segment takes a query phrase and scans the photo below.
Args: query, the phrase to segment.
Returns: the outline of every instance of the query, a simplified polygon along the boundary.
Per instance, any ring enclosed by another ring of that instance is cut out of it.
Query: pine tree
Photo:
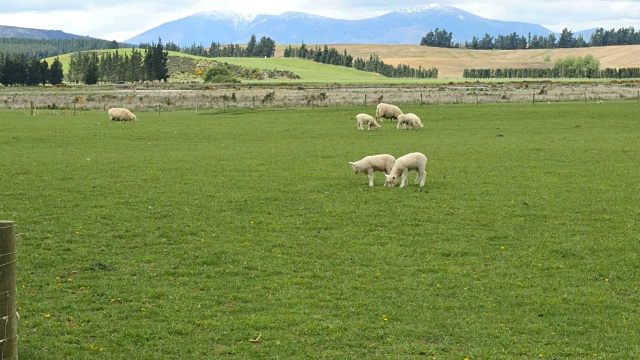
[[[88,61],[85,68],[84,73],[84,80],[85,84],[90,85],[97,84],[100,75],[99,70],[99,60],[98,56],[96,52],[91,52],[88,57]]]
[[[254,35],[252,35],[247,45],[247,56],[249,57],[253,57],[256,51],[257,42],[256,40],[256,36]]]

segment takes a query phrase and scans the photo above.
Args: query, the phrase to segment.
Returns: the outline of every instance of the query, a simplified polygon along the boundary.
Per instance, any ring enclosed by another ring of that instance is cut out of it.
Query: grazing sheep
[[[400,187],[404,187],[408,184],[407,175],[410,170],[416,170],[418,174],[414,182],[417,183],[420,177],[420,187],[423,187],[426,179],[426,168],[427,158],[424,154],[417,152],[402,156],[396,160],[390,174],[385,175],[386,180],[384,186],[387,187],[394,187],[399,176],[402,176]]]
[[[356,116],[357,124],[357,129],[360,130],[364,130],[364,125],[367,124],[368,126],[367,130],[369,130],[372,128],[376,129],[381,127],[380,126],[373,117],[367,114],[361,113]]]
[[[130,121],[134,122],[137,120],[136,116],[127,109],[125,108],[111,108],[108,112],[109,117],[111,121]]]
[[[355,162],[348,162],[350,163],[355,174],[362,173],[367,173],[369,180],[369,186],[374,186],[373,180],[374,176],[374,171],[380,171],[386,174],[390,174],[396,160],[393,156],[386,154],[380,154],[378,155],[367,156],[360,160]]]
[[[424,127],[419,117],[411,112],[406,114],[402,114],[398,116],[397,129],[421,129]]]
[[[389,104],[383,103],[377,104],[376,113],[376,120],[383,118],[390,119],[390,121],[397,120],[398,116],[404,113],[397,106]]]

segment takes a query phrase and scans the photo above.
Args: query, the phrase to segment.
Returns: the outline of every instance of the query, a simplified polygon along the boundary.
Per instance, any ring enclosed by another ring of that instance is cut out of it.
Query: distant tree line
[[[181,47],[172,42],[167,43],[166,50],[171,51],[176,51],[192,55],[212,58],[219,57],[252,57],[269,58],[273,57],[275,53],[276,43],[273,39],[264,36],[258,41],[256,36],[252,35],[245,47],[238,44],[223,45],[218,42],[212,42],[207,49],[202,44],[198,45],[194,44],[186,47]],[[141,49],[145,47],[149,44],[140,44]]]
[[[68,80],[76,83],[81,82],[91,85],[100,82],[120,82],[159,81],[165,81],[169,78],[167,65],[168,53],[164,48],[160,39],[157,44],[153,43],[144,50],[144,53],[140,50],[133,49],[130,55],[128,54],[122,55],[117,51],[104,53],[99,56],[97,52],[80,52],[72,55],[69,66]]]
[[[494,37],[486,33],[481,39],[474,36],[470,42],[456,43],[452,42],[453,34],[444,30],[436,29],[426,34],[420,41],[420,45],[426,46],[450,48],[452,47],[482,50],[513,50],[536,49],[569,48],[574,48],[621,45],[636,45],[640,44],[640,32],[636,32],[633,27],[605,30],[602,28],[597,28],[587,43],[581,34],[576,38],[572,31],[564,28],[559,37],[552,33],[546,36],[530,34],[526,37],[515,32],[507,35],[498,35]]]
[[[599,61],[589,54],[583,57],[570,56],[556,60],[554,64],[553,68],[516,68],[494,69],[465,69],[463,73],[463,78],[549,78],[553,79],[560,78],[587,78],[591,79],[606,78],[614,78],[619,79],[640,77],[640,68],[630,68],[616,69],[608,68],[601,70]]]
[[[467,79],[514,79],[537,78],[551,79],[568,78],[612,79],[631,79],[640,77],[640,68],[610,68],[600,69],[594,72],[583,73],[572,69],[567,73],[563,73],[560,69],[550,68],[507,68],[503,69],[465,69],[462,76]]]
[[[11,54],[22,54],[28,57],[36,57],[40,59],[57,56],[63,54],[72,53],[82,51],[110,49],[114,49],[119,48],[121,44],[115,41],[111,41],[89,38],[63,39],[40,39],[18,38],[0,38],[0,53]]]
[[[290,45],[284,50],[284,57],[289,58],[297,58],[311,60],[321,63],[348,67],[352,67],[358,70],[378,73],[386,77],[399,78],[438,78],[438,72],[437,68],[427,69],[420,67],[418,69],[409,67],[408,65],[400,64],[396,67],[384,63],[377,54],[371,54],[368,60],[361,58],[354,58],[345,51],[341,53],[334,48],[330,48],[326,45],[322,49],[317,46],[314,48],[308,48],[303,42],[299,48],[295,48]]]
[[[302,43],[300,48],[293,48],[290,44],[284,51],[284,58],[297,58],[309,60],[312,60],[319,63],[342,66],[349,67],[353,67],[354,63],[353,57],[347,53],[345,48],[343,53],[338,52],[335,48],[329,48],[326,44],[323,49],[317,46],[313,49],[307,48],[306,44]]]
[[[48,83],[53,85],[60,84],[63,79],[63,71],[62,64],[56,56],[50,67],[46,60],[42,61],[37,57],[33,56],[29,57],[23,54],[0,54],[0,83],[6,86],[18,85],[27,86],[31,86],[44,85]]]

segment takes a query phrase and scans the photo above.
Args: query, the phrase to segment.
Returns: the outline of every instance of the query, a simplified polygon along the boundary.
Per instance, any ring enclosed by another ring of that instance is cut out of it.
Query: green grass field
[[[420,115],[426,128],[421,131],[402,131],[385,121],[379,131],[356,131],[355,114],[373,110],[363,107],[169,114],[139,113],[137,123],[116,123],[96,114],[77,116],[29,116],[9,111],[0,112],[1,194],[0,219],[13,220],[18,224],[18,325],[20,358],[28,359],[519,359],[630,359],[640,357],[640,285],[638,278],[640,243],[638,104],[610,102],[602,105],[581,103],[408,106],[402,110]],[[428,156],[426,187],[383,188],[383,176],[378,172],[372,189],[365,175],[354,175],[348,162],[381,152],[398,156],[419,150]]]

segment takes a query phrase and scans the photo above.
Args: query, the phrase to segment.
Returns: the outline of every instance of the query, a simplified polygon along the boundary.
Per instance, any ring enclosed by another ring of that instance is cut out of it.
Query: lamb
[[[364,125],[367,124],[368,126],[367,130],[369,130],[373,127],[375,129],[380,128],[380,126],[373,117],[367,114],[361,113],[356,116],[357,124],[357,129],[360,130],[364,130]]]
[[[408,113],[406,114],[402,114],[398,116],[397,129],[422,129],[424,126],[418,116],[412,113]]]
[[[111,121],[130,121],[134,122],[137,120],[136,116],[132,112],[125,108],[111,108],[108,112],[109,117]]]
[[[376,120],[383,118],[389,119],[392,121],[398,118],[399,114],[400,115],[404,113],[397,106],[389,104],[383,103],[377,104],[376,113]]]
[[[367,156],[360,160],[355,162],[348,162],[350,163],[355,174],[362,173],[367,173],[369,180],[369,186],[374,186],[373,180],[374,176],[374,171],[384,172],[386,176],[386,174],[390,174],[396,160],[394,157],[388,154],[381,154],[377,155]]]
[[[415,180],[416,184],[420,177],[420,187],[424,186],[426,178],[426,169],[427,157],[423,154],[419,152],[414,152],[401,157],[396,160],[390,174],[385,175],[386,180],[384,186],[387,187],[394,187],[399,176],[402,176],[400,187],[404,187],[408,184],[407,175],[410,170],[416,170],[418,174]]]

